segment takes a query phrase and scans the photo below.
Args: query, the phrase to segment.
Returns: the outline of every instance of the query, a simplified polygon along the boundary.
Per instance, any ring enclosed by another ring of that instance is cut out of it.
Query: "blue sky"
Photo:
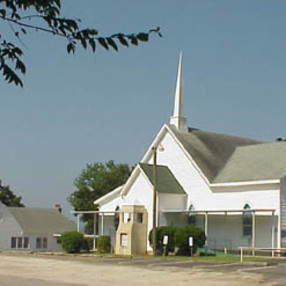
[[[68,17],[78,17],[82,19],[82,25],[97,28],[104,36],[117,32],[141,32],[160,26],[164,37],[152,36],[149,43],[127,49],[122,47],[119,52],[98,49],[96,54],[80,50],[74,55],[67,55],[65,42],[60,39],[32,32],[23,40],[27,73],[24,79],[25,87],[21,89],[0,81],[0,99],[1,103],[0,122],[0,177],[4,184],[9,184],[12,190],[23,197],[24,203],[29,206],[50,207],[57,203],[62,203],[66,214],[72,209],[65,200],[74,190],[73,182],[88,162],[105,162],[111,159],[133,165],[140,160],[155,135],[172,114],[178,55],[183,50],[183,70],[185,111],[189,126],[211,131],[234,134],[268,140],[274,140],[278,137],[286,137],[285,122],[286,88],[285,82],[286,74],[286,1],[245,0],[157,0],[86,1],[63,0],[63,9]],[[2,27],[8,34],[9,26]]]

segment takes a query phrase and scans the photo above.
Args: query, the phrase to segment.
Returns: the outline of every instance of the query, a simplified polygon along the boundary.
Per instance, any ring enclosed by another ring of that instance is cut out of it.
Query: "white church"
[[[132,236],[132,230],[118,234],[124,223],[130,222],[130,214],[126,216],[124,209],[136,210],[136,206],[143,208],[146,212],[144,219],[146,230],[140,235],[144,245],[143,250],[147,252],[152,250],[148,241],[148,235],[153,226],[183,226],[189,224],[194,224],[204,229],[207,239],[206,244],[209,249],[237,250],[241,246],[257,248],[280,248],[286,245],[286,238],[286,141],[267,142],[250,138],[210,132],[188,127],[183,111],[182,84],[182,57],[180,56],[178,68],[175,96],[174,112],[168,123],[164,124],[125,184],[95,201],[99,208],[99,235],[111,235],[114,245],[127,246],[128,242],[127,235]],[[116,233],[117,223],[116,217],[122,214],[122,219]],[[142,215],[139,220],[142,224]]]

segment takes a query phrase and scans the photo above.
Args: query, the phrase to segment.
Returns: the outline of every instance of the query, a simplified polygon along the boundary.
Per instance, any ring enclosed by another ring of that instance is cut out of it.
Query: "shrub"
[[[65,232],[61,235],[61,239],[62,247],[67,253],[79,253],[84,242],[84,237],[82,233],[75,231],[71,231],[69,232]]]
[[[206,238],[204,231],[200,228],[195,226],[186,226],[176,230],[175,237],[176,245],[179,249],[179,250],[178,254],[183,255],[189,255],[190,253],[189,241],[189,237],[193,237],[193,253],[196,253],[198,247],[200,247],[204,246]]]
[[[177,229],[176,227],[172,226],[163,226],[161,227],[157,227],[156,230],[156,247],[158,251],[163,252],[163,246],[164,248],[163,242],[163,238],[166,234],[168,237],[168,242],[167,249],[167,253],[171,251],[172,252],[174,251],[175,245],[175,233]],[[153,229],[152,229],[149,234],[149,242],[152,247],[153,247]]]
[[[111,250],[111,243],[110,236],[100,236],[97,240],[97,249],[99,253],[109,253]]]
[[[84,238],[84,239],[81,246],[81,250],[87,252],[89,252],[92,248],[93,250],[93,238],[89,237],[88,237]]]

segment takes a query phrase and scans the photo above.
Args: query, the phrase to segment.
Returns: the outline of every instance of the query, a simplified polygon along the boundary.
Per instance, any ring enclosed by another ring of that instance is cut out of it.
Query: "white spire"
[[[183,130],[187,131],[187,126],[186,119],[184,116],[183,108],[182,95],[182,53],[181,51],[179,58],[178,69],[176,87],[175,96],[174,111],[173,115],[170,119],[170,124],[171,124],[175,125],[177,129]]]

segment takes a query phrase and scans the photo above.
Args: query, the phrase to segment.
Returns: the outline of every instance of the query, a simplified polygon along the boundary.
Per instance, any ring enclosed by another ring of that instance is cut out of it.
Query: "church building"
[[[101,235],[110,235],[118,253],[124,254],[120,248],[126,247],[138,233],[133,228],[132,224],[145,222],[145,229],[140,229],[140,238],[143,242],[143,252],[153,251],[148,242],[148,235],[153,226],[183,226],[189,224],[194,224],[204,229],[207,238],[206,244],[209,249],[236,250],[241,246],[257,248],[280,248],[286,245],[286,228],[286,142],[282,140],[269,142],[248,138],[199,130],[193,127],[188,127],[183,111],[182,84],[182,55],[179,60],[175,95],[174,112],[169,122],[163,125],[141,160],[134,169],[126,183],[94,202],[99,206],[99,231]],[[118,216],[121,216],[120,221],[118,227]],[[123,226],[129,223],[130,228]],[[133,220],[131,216],[132,211],[134,215]]]

